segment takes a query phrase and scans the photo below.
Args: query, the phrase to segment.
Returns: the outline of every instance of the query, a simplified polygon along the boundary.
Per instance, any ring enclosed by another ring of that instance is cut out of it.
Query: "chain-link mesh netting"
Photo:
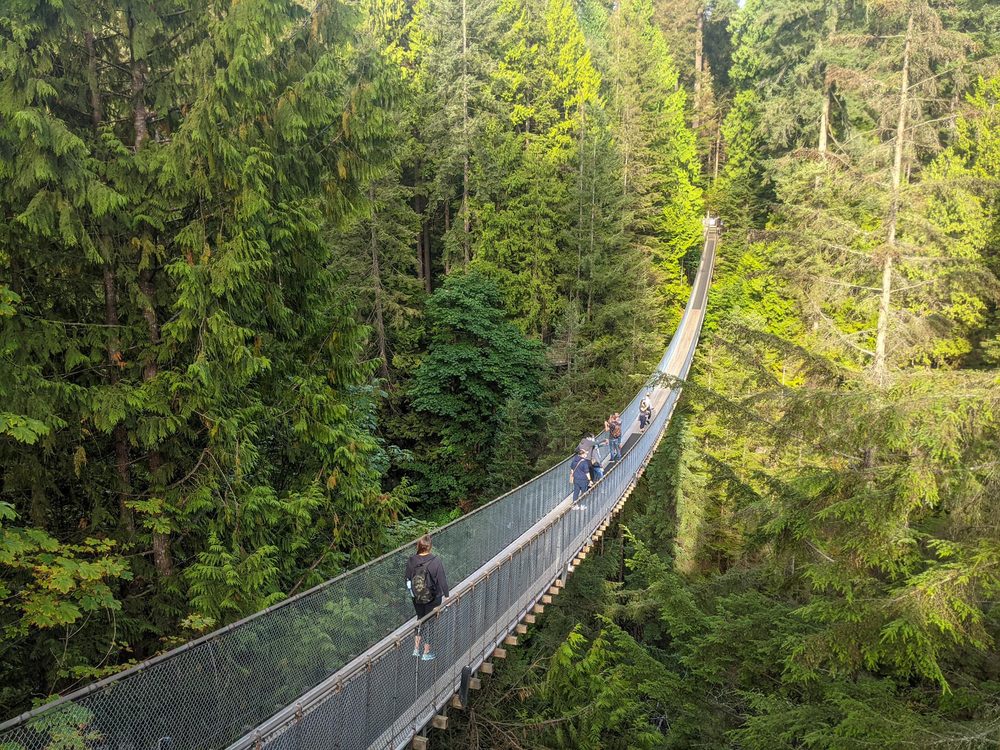
[[[590,536],[646,464],[680,393],[652,384],[657,410],[652,424],[633,443],[623,457],[575,508],[552,513],[568,496],[569,459],[433,534],[435,551],[445,562],[457,595],[421,623],[406,627],[414,615],[402,578],[411,547],[401,548],[265,611],[10,722],[0,732],[0,750],[46,750],[67,746],[125,750],[205,750],[257,742],[288,750],[388,748],[403,745],[457,689],[463,667],[478,665],[519,621]],[[698,341],[715,242],[709,239],[683,320],[657,369],[662,373],[673,360],[673,374],[685,376]],[[648,389],[641,390],[621,414],[627,434],[635,434],[639,402]],[[429,662],[412,656],[417,632],[437,655]],[[552,517],[517,548],[506,549],[551,513]],[[504,550],[509,554],[483,575],[467,580]]]

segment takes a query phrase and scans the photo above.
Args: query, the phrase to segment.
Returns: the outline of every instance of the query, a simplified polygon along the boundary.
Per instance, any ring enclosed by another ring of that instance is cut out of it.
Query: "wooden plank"
[[[462,710],[464,709],[461,700],[457,694],[452,697],[452,698],[449,704],[452,708]]]
[[[532,613],[536,614],[536,615],[544,613],[544,604],[535,604],[532,609]]]
[[[517,637],[512,635],[505,636],[503,643],[507,646],[517,646],[518,642]]]
[[[480,667],[478,671],[484,674],[489,675],[493,673],[493,664],[490,662],[484,662]],[[503,653],[506,655],[506,652]]]
[[[555,585],[560,588],[564,588],[566,584],[565,585],[565,581],[563,578],[559,578],[555,580]]]
[[[412,746],[413,750],[427,750],[429,746],[428,738],[424,736],[418,736],[413,737]]]
[[[469,688],[472,690],[477,690],[481,689],[482,685],[480,678],[472,677],[469,682]]]
[[[515,632],[519,635],[523,635],[527,633],[527,626],[523,624],[518,624],[515,628]]]
[[[432,721],[432,725],[435,729],[443,730],[447,729],[448,725],[448,718],[444,715],[438,714],[433,717]]]
[[[531,614],[527,614],[524,618],[524,621],[529,624],[533,624],[537,621],[535,615]]]
[[[560,589],[556,586],[555,587],[554,585],[549,588],[547,593],[550,595],[554,596],[559,594],[560,593]]]
[[[552,597],[549,595],[543,595],[541,598],[541,602],[545,605],[553,603],[552,602]]]
[[[493,654],[493,659],[502,659],[506,658],[506,650],[502,648],[495,648]]]

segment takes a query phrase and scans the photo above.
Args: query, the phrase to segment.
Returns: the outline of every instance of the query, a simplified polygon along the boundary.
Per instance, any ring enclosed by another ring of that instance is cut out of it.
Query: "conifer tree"
[[[581,270],[567,262],[574,237],[575,206],[571,203],[578,170],[574,168],[589,112],[597,108],[600,79],[592,65],[578,21],[569,3],[553,0],[544,8],[544,18],[534,15],[534,7],[512,7],[506,57],[496,71],[494,87],[507,112],[509,126],[493,128],[481,162],[482,183],[494,186],[480,195],[482,217],[476,255],[498,273],[511,310],[515,311],[526,331],[548,341],[564,311],[572,277]],[[579,259],[579,234],[575,248]]]
[[[5,610],[5,649],[19,642],[10,662],[21,678],[4,697],[6,708],[25,708],[29,699],[101,672],[92,666],[148,655],[186,623],[197,630],[244,615],[375,551],[396,507],[380,493],[376,468],[383,460],[370,426],[374,403],[364,358],[366,330],[355,322],[345,289],[330,271],[329,229],[342,221],[375,174],[383,173],[386,92],[368,84],[379,60],[355,44],[351,11],[336,3],[324,3],[310,14],[293,1],[263,0],[226,9],[176,3],[96,3],[83,14],[76,8],[22,2],[3,19],[0,107],[3,230],[4,365],[0,379],[5,398],[0,463],[21,468],[4,475],[4,580],[29,587],[20,603]],[[60,598],[25,571],[62,553],[68,567]],[[10,544],[24,533],[31,542],[19,552]],[[35,529],[18,530],[29,517]]]
[[[510,424],[525,428],[539,418],[543,361],[538,343],[525,337],[507,317],[496,285],[480,272],[474,270],[451,275],[427,303],[429,346],[416,371],[410,391],[415,427],[415,470],[419,479],[418,492],[437,501],[472,503],[486,486],[496,486],[497,460],[504,460],[497,448],[510,438]],[[520,440],[530,441],[530,432]]]
[[[625,197],[620,223],[632,243],[644,249],[659,277],[658,292],[661,303],[669,306],[684,298],[685,279],[681,266],[682,259],[700,244],[702,196],[696,185],[699,168],[694,139],[684,122],[685,94],[678,87],[677,74],[660,32],[652,23],[652,4],[647,0],[630,0],[620,3],[611,20],[610,37],[612,46],[611,67],[608,80],[615,121],[613,128],[621,153],[622,191]],[[670,316],[668,323],[675,323],[676,317]]]
[[[466,264],[472,259],[475,218],[473,204],[478,187],[474,183],[473,163],[479,137],[496,113],[495,99],[490,87],[490,76],[500,56],[497,4],[494,0],[422,0],[415,6],[410,39],[410,52],[418,69],[416,84],[425,106],[420,138],[428,144],[421,180],[429,183],[426,196],[427,209],[443,215],[443,265],[446,273],[453,267]]]

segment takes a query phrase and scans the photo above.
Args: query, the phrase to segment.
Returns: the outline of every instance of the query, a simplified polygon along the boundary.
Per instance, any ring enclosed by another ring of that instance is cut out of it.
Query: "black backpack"
[[[412,592],[415,603],[423,605],[431,603],[435,598],[430,575],[427,569],[430,563],[434,558],[428,555],[428,558],[419,562],[411,580]]]

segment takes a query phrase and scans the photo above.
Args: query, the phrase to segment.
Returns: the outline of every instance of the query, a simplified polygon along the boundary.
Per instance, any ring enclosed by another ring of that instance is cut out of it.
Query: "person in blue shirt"
[[[587,457],[587,450],[580,448],[570,463],[570,481],[573,485],[573,500],[574,506],[580,509],[585,509],[586,506],[580,505],[576,505],[581,495],[587,492],[592,485],[591,468],[591,464]]]

